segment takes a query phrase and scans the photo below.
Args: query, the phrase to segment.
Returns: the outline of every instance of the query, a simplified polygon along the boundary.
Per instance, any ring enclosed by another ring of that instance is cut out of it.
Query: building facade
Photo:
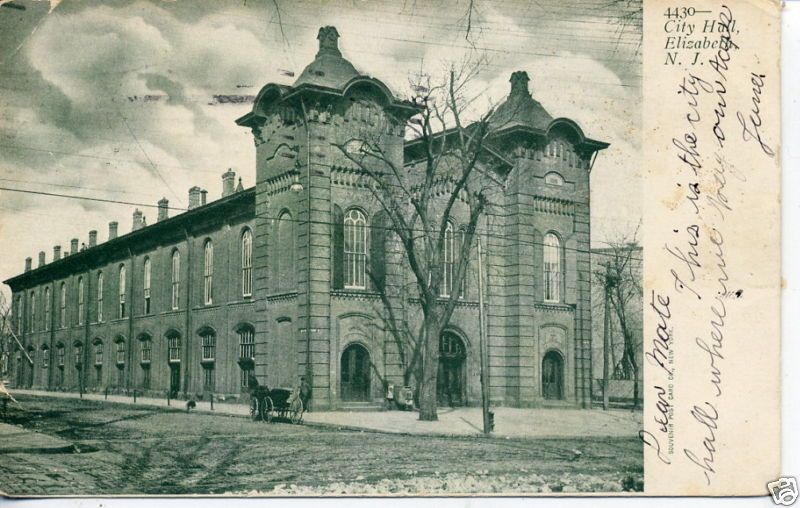
[[[337,29],[326,26],[319,31],[319,53],[292,85],[267,84],[257,96],[251,111],[236,122],[252,130],[256,154],[256,186],[235,189],[232,170],[223,175],[223,198],[206,203],[205,190],[190,189],[190,211],[168,218],[168,202],[160,201],[158,221],[148,226],[135,211],[132,232],[118,237],[113,223],[106,242],[98,244],[93,231],[87,248],[78,250],[76,239],[65,257],[57,247],[49,264],[41,252],[38,265],[5,282],[12,288],[16,333],[35,362],[31,368],[18,351],[10,363],[15,385],[64,390],[116,390],[197,398],[212,394],[230,399],[246,396],[246,377],[251,373],[268,386],[295,386],[302,375],[311,380],[315,408],[336,408],[351,402],[382,401],[386,384],[404,384],[402,354],[379,318],[382,302],[374,284],[403,289],[413,282],[402,253],[386,237],[387,223],[353,163],[335,146],[362,135],[377,139],[388,159],[413,171],[415,142],[406,140],[407,121],[419,111],[414,104],[397,98],[380,80],[359,73],[339,52]],[[490,117],[495,129],[490,140],[500,202],[480,223],[485,253],[490,396],[494,405],[533,406],[551,400],[587,408],[591,401],[592,366],[589,172],[594,158],[608,144],[587,138],[573,120],[552,117],[529,93],[527,73],[514,72],[509,96]],[[455,283],[463,284],[463,294],[440,340],[439,399],[446,404],[480,404],[478,288],[474,261],[464,281],[446,281],[444,292]],[[419,307],[413,297],[401,296],[393,304],[408,323],[419,319]],[[455,211],[451,227],[458,232],[459,211]]]

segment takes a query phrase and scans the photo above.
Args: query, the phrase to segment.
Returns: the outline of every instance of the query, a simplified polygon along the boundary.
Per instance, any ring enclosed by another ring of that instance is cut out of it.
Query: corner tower
[[[258,302],[256,316],[256,374],[260,382],[272,386],[295,386],[302,374],[312,381],[315,408],[331,407],[338,398],[335,382],[338,362],[335,332],[332,328],[331,294],[333,285],[331,240],[336,204],[356,189],[351,185],[356,167],[342,154],[342,148],[364,140],[379,143],[388,155],[402,165],[405,122],[416,110],[412,104],[397,99],[385,84],[360,72],[343,56],[338,46],[339,34],[335,27],[327,26],[318,30],[319,49],[316,56],[292,85],[266,84],[257,95],[252,111],[237,120],[237,124],[251,129],[256,147],[256,184],[254,268],[255,272],[254,295]]]

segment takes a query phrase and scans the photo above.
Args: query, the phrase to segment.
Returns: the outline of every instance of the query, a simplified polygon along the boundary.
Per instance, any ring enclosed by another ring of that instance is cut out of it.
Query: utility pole
[[[488,434],[492,431],[493,423],[490,418],[489,407],[488,366],[488,351],[485,310],[484,303],[484,289],[481,240],[479,235],[477,239],[478,273],[479,300],[480,350],[481,389],[482,397],[483,429],[484,434]]]
[[[603,347],[604,358],[603,367],[603,410],[608,410],[609,402],[609,395],[608,391],[609,379],[610,347],[610,288],[611,290],[610,264],[606,264],[606,272],[604,284],[604,324]]]

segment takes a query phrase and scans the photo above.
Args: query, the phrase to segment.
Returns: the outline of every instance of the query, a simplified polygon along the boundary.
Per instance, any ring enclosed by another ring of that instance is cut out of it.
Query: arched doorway
[[[466,350],[464,343],[459,336],[451,332],[445,332],[440,335],[439,348],[439,364],[437,378],[437,399],[440,405],[446,405],[452,407],[466,405],[466,374],[465,370]]]
[[[550,400],[562,400],[564,395],[563,384],[564,364],[563,357],[556,350],[552,350],[545,353],[542,363],[542,393],[544,398]]]
[[[371,363],[369,353],[363,345],[357,344],[351,344],[344,351],[341,358],[340,382],[341,392],[341,399],[344,401],[370,401],[370,394]]]

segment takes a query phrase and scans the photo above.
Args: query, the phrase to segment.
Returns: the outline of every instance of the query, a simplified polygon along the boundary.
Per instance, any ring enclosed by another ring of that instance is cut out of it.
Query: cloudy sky
[[[233,123],[250,105],[219,103],[219,95],[255,95],[266,82],[290,84],[316,54],[318,26],[335,25],[341,35],[340,49],[359,71],[380,78],[401,96],[407,93],[409,74],[439,72],[475,51],[489,62],[471,86],[477,110],[504,99],[511,71],[527,70],[533,94],[554,117],[565,116],[576,120],[590,137],[610,142],[612,147],[600,154],[592,172],[593,244],[635,229],[641,215],[640,169],[641,39],[639,25],[621,22],[636,0],[547,0],[505,1],[475,0],[470,13],[468,1],[360,0],[71,1],[0,0],[0,63],[0,187],[151,204],[165,196],[175,208],[187,206],[187,189],[196,184],[209,190],[209,199],[220,197],[220,174],[233,167],[247,188],[255,183],[254,149],[250,132]],[[89,229],[98,229],[100,242],[106,239],[108,221],[119,221],[121,234],[130,231],[133,206],[53,197],[0,190],[0,281],[22,272],[25,258],[44,250],[49,263],[54,245],[67,249],[72,237],[86,243]],[[155,220],[155,209],[143,209],[150,224]]]

